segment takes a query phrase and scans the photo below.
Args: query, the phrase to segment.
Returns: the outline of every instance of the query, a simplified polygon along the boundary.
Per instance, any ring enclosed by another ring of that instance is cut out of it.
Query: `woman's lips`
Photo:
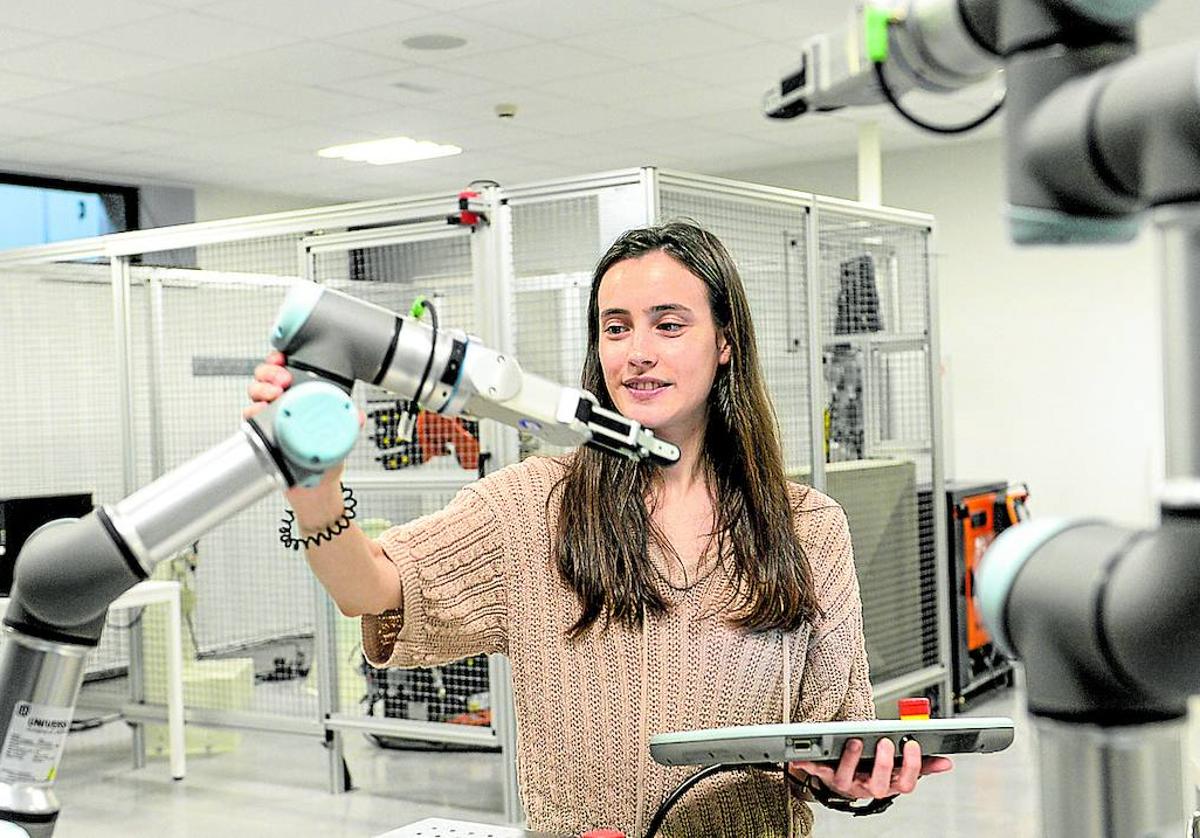
[[[649,389],[634,387],[627,384],[625,388],[632,399],[638,402],[647,402],[656,398],[667,390],[672,385],[666,384],[660,384]]]

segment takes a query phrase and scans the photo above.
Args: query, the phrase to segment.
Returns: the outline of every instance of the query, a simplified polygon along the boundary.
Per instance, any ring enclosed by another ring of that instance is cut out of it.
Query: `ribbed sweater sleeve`
[[[862,607],[850,533],[844,511],[837,505],[816,510],[812,514],[821,516],[820,525],[813,528],[815,543],[810,542],[808,555],[814,563],[814,580],[824,613],[815,621],[810,636],[797,720],[817,721],[865,720],[875,718],[862,618]]]
[[[375,666],[430,666],[478,654],[507,651],[509,627],[504,533],[492,504],[476,483],[461,490],[447,508],[384,532],[378,539],[385,554],[395,565],[402,588],[402,608],[377,615],[367,615],[362,618],[363,648],[368,661]]]

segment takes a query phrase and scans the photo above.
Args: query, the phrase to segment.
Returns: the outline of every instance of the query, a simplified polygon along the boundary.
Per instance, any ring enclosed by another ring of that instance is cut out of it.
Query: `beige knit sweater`
[[[661,767],[649,758],[648,738],[668,731],[796,720],[818,721],[873,718],[858,587],[845,515],[835,501],[810,488],[792,485],[796,530],[811,563],[823,615],[814,625],[792,633],[748,633],[728,625],[719,608],[728,600],[728,581],[721,569],[711,569],[685,590],[663,587],[672,608],[665,617],[649,619],[643,630],[596,626],[578,641],[565,636],[580,612],[576,596],[563,582],[552,559],[552,535],[558,510],[552,488],[564,472],[563,459],[535,458],[507,468],[463,489],[446,509],[383,533],[379,542],[396,566],[403,588],[403,609],[363,619],[364,650],[374,666],[428,666],[480,653],[505,653],[511,661],[518,735],[518,775],[531,829],[572,834],[605,825],[640,838],[658,806],[694,769]],[[789,834],[787,799],[780,774],[750,770],[712,777],[693,789],[669,816],[660,835],[733,838],[783,838]],[[806,804],[794,804],[793,834],[808,835],[813,820]]]

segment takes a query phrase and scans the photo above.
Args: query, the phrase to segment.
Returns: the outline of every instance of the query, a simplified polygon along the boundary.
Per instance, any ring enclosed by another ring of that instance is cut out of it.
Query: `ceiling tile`
[[[455,127],[447,131],[448,141],[463,148],[465,153],[472,153],[494,149],[507,151],[523,147],[527,144],[540,141],[554,141],[556,135],[507,120],[497,120],[472,125]]]
[[[495,90],[500,87],[498,80],[484,76],[471,76],[441,67],[413,65],[407,65],[388,72],[368,77],[351,79],[333,84],[322,85],[324,89],[397,104],[408,104],[420,107],[435,103],[447,96],[467,96]]]
[[[647,0],[605,0],[601,2],[547,2],[539,0],[490,0],[484,5],[473,6],[461,12],[462,17],[520,32],[535,33],[541,38],[555,40],[602,31],[604,29],[625,27],[636,21],[649,25],[657,20],[679,14],[678,10]]]
[[[6,16],[6,22],[10,21],[22,29],[44,32],[57,37],[80,35],[116,25],[120,25],[167,14],[168,10],[153,4],[134,0],[105,0],[101,2],[80,2],[76,0],[36,0],[36,2],[21,2],[19,12]]]
[[[246,85],[246,80],[243,75],[224,70],[218,64],[194,64],[178,68],[122,80],[107,86],[119,91],[165,99],[175,102],[194,103],[205,103],[219,99],[222,90]]]
[[[126,93],[105,87],[91,86],[74,88],[22,101],[22,107],[86,119],[97,123],[118,122],[177,112],[186,108],[186,103]]]
[[[472,67],[472,74],[491,71],[489,67],[477,67],[474,58],[481,53],[513,48],[535,42],[533,37],[484,23],[446,14],[436,14],[397,24],[385,25],[327,39],[337,44],[415,63],[449,65],[462,62],[463,68]],[[465,45],[451,50],[416,50],[403,46],[402,41],[415,35],[439,34],[457,36],[467,40]]]
[[[31,75],[18,74],[0,70],[0,102],[24,100],[69,89],[73,86],[67,82]]]
[[[652,94],[643,97],[631,95],[627,98],[626,108],[650,118],[663,119],[680,119],[701,116],[718,112],[733,110],[746,105],[747,101],[732,91],[717,87],[696,85],[684,90]]]
[[[70,40],[56,40],[31,48],[0,53],[0,70],[69,82],[80,85],[88,85],[107,82],[162,70],[169,66],[169,62],[140,50],[116,49]]]
[[[0,28],[0,51],[12,50],[27,47],[50,40],[53,36],[48,33],[39,33],[7,27]]]
[[[477,114],[465,108],[443,111],[414,107],[398,107],[365,114],[349,115],[339,121],[342,125],[384,136],[407,136],[439,142],[454,142],[454,128],[461,126],[469,126],[486,121],[484,117],[495,119],[492,114]]]
[[[253,52],[298,41],[302,37],[276,29],[245,24],[231,25],[229,21],[190,11],[176,11],[156,18],[89,33],[83,38],[89,42],[119,48],[126,55],[154,55],[169,59],[177,65],[189,62],[213,62],[230,56]]]
[[[307,86],[274,82],[243,77],[206,101],[211,105],[218,105],[288,118],[310,120],[339,118],[346,115],[368,113],[388,108],[388,103]]]
[[[429,9],[394,0],[339,0],[334,9],[327,0],[255,0],[249,3],[244,0],[224,0],[200,9],[202,14],[215,16],[240,24],[249,24],[283,31],[307,38],[321,38],[429,15]]]
[[[134,125],[147,128],[178,133],[187,137],[222,138],[236,138],[239,134],[281,127],[289,123],[285,119],[230,109],[195,107],[180,112],[137,120]]]
[[[589,52],[582,48],[545,42],[529,44],[514,48],[486,52],[477,59],[480,65],[477,69],[487,68],[489,74],[504,85],[519,86],[530,86],[545,82],[597,73],[612,71],[620,68],[621,62],[613,57]]]
[[[623,66],[618,69],[569,79],[546,81],[534,86],[537,90],[544,91],[580,102],[596,102],[621,105],[645,96],[695,90],[701,87],[680,75],[645,66]]]
[[[615,165],[643,165],[648,155],[644,150],[634,146],[624,136],[608,141],[595,141],[593,134],[586,137],[564,137],[526,143],[508,150],[508,154],[533,163],[558,162],[579,160],[586,161],[593,159],[606,162],[597,164],[607,168],[613,165],[612,160],[621,161]]]
[[[586,106],[572,104],[543,110],[535,108],[524,109],[516,116],[522,126],[563,136],[577,136],[591,133],[597,130],[639,125],[651,121],[650,117],[635,111],[602,104]]]
[[[517,105],[516,115],[512,119],[513,124],[528,125],[531,119],[543,119],[554,112],[577,108],[578,102],[568,97],[563,97],[530,88],[510,87],[495,91],[464,96],[442,98],[428,104],[429,110],[443,114],[448,124],[477,124],[500,120],[496,113],[496,105],[501,103]]]
[[[128,151],[134,152],[146,149],[161,149],[178,143],[180,139],[178,134],[130,125],[98,125],[75,133],[78,142],[88,146],[114,152]]]
[[[0,122],[6,135],[24,138],[35,137],[68,132],[83,132],[91,125],[88,121],[73,117],[30,110],[22,106],[0,105]]]
[[[308,41],[290,45],[228,58],[219,62],[222,70],[239,74],[313,85],[323,85],[366,76],[373,76],[387,72],[396,72],[411,66],[405,62],[318,41]]]
[[[433,10],[442,12],[463,10],[488,3],[493,2],[493,0],[409,0],[415,5],[423,6]]]
[[[656,0],[656,2],[687,12],[697,12],[737,6],[742,4],[745,0]]]
[[[665,19],[649,26],[639,24],[571,38],[564,41],[566,45],[616,57],[626,62],[640,64],[699,56],[707,58],[715,51],[726,51],[740,47],[748,47],[760,40],[746,33],[738,32],[699,17],[683,15]]]
[[[798,50],[801,43],[810,36],[835,30],[846,24],[852,11],[850,3],[798,3],[793,0],[761,0],[728,7],[702,10],[698,12],[705,18],[726,27],[751,34],[761,39],[794,44]]]
[[[113,173],[140,178],[160,178],[183,170],[193,164],[179,158],[138,151],[99,156],[90,161],[89,165],[99,172]]]
[[[290,151],[298,153],[307,152],[314,155],[318,149],[330,146],[383,138],[385,134],[379,133],[370,134],[361,129],[353,128],[338,124],[311,122],[296,122],[241,134],[237,137],[239,144],[264,150]]]
[[[795,62],[797,56],[795,49],[772,43],[760,43],[754,46],[718,50],[706,55],[667,61],[656,61],[649,69],[703,83],[722,85],[738,82],[753,82],[760,91],[764,91],[780,79],[780,72]]]
[[[0,146],[0,162],[9,159],[49,166],[62,165],[77,167],[84,167],[92,160],[105,153],[96,149],[69,143],[57,142],[44,139],[26,139]],[[42,172],[48,176],[55,176],[55,169],[47,169]]]

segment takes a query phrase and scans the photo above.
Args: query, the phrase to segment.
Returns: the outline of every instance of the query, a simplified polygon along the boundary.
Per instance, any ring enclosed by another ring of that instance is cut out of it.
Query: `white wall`
[[[290,194],[250,191],[203,185],[197,185],[195,189],[195,218],[197,222],[324,206],[344,202],[333,199]]]
[[[1098,515],[1135,525],[1152,523],[1155,512],[1154,489],[1161,471],[1161,401],[1156,242],[1152,229],[1145,229],[1135,243],[1123,246],[1018,249],[1009,244],[1000,211],[1004,200],[1002,150],[999,141],[949,143],[936,149],[892,153],[884,156],[883,203],[936,215],[941,335],[946,381],[947,442],[954,476],[966,479],[1010,479],[1030,483],[1032,510],[1039,515]],[[729,176],[851,198],[856,197],[856,163],[853,158],[821,164],[735,172]]]

